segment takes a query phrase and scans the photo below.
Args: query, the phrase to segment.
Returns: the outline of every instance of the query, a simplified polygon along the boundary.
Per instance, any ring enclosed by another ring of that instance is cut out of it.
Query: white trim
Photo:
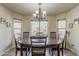
[[[1,53],[0,52],[0,56],[1,56],[7,52],[8,51],[12,49],[13,48],[8,48],[8,49]]]
[[[78,52],[77,54],[76,51],[70,48],[66,48],[68,49],[72,52],[78,56],[79,56]]]

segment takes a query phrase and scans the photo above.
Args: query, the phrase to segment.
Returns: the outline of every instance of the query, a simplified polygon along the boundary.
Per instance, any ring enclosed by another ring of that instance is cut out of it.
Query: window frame
[[[57,34],[59,31],[59,29],[65,29],[66,32],[67,23],[66,18],[62,18],[64,19],[59,19],[57,21]],[[64,28],[58,28],[58,21],[62,21],[63,20],[66,22],[66,27]]]
[[[22,37],[22,33],[23,25],[22,19],[18,19],[14,18],[13,19],[12,23],[13,21],[13,35],[15,35],[14,30],[20,29],[21,31],[20,39]],[[19,20],[15,22],[21,23],[21,28],[14,28],[14,23],[15,21],[14,20]]]
[[[46,20],[42,20],[40,21],[41,24],[41,21],[46,21],[47,23],[47,34],[48,32],[48,21]],[[40,22],[38,20],[31,20],[31,22],[34,21],[38,21],[38,23]],[[32,22],[31,24],[31,33],[32,31]],[[40,24],[38,24],[38,28],[41,27]],[[41,31],[41,28],[37,30],[41,32],[40,29]],[[35,33],[35,35],[36,35],[36,34]]]

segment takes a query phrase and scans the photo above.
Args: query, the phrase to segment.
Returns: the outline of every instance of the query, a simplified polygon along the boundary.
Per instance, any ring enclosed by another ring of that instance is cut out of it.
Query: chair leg
[[[58,45],[57,50],[57,56],[60,56],[60,45]]]
[[[25,55],[27,56],[27,51],[28,49],[26,47],[26,51]]]
[[[29,47],[27,51],[28,52],[28,56],[29,55],[31,51]]]
[[[64,46],[63,48],[64,43],[63,41],[62,46],[62,55],[63,57],[63,52]]]
[[[16,48],[15,55],[16,57],[17,55],[17,50]]]
[[[51,49],[49,47],[49,55],[51,51],[50,52]]]
[[[53,55],[53,48],[52,50],[52,57]]]
[[[63,55],[63,48],[62,50],[62,57]]]
[[[32,48],[31,51],[31,56],[33,56],[32,53]]]

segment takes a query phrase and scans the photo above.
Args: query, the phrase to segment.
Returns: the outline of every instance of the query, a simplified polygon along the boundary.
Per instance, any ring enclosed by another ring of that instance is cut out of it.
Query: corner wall
[[[71,34],[68,35],[67,44],[68,46],[67,47],[72,50],[72,51],[78,55],[79,55],[79,24],[75,25],[77,24],[74,24],[74,20],[75,18],[79,18],[79,5],[77,6],[71,10],[67,12],[56,16],[57,18],[55,19],[60,19],[61,16],[61,20],[64,16],[66,18],[67,24],[67,31]],[[69,27],[69,23],[73,23],[73,28],[70,29]]]
[[[22,18],[22,15],[20,15],[11,11],[4,7],[5,6],[0,5],[0,17],[2,17],[6,18],[6,21],[10,22],[11,26],[12,27],[6,27],[6,25],[5,24],[1,24],[0,22],[0,54],[1,56],[4,51],[5,53],[5,50],[12,47],[13,34],[12,36],[13,31],[12,22],[13,18],[16,18],[14,17],[18,18]],[[9,48],[9,46],[10,46],[10,47]]]

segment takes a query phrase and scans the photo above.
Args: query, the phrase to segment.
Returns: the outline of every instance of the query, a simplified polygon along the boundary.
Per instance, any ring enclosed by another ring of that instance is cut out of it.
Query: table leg
[[[23,56],[23,49],[22,44],[20,50],[20,55]]]
[[[63,55],[63,50],[64,46],[63,48],[64,44],[64,41],[62,44],[62,57]]]
[[[57,47],[58,51],[57,52],[58,56],[60,56],[60,45],[58,43],[58,49]]]

